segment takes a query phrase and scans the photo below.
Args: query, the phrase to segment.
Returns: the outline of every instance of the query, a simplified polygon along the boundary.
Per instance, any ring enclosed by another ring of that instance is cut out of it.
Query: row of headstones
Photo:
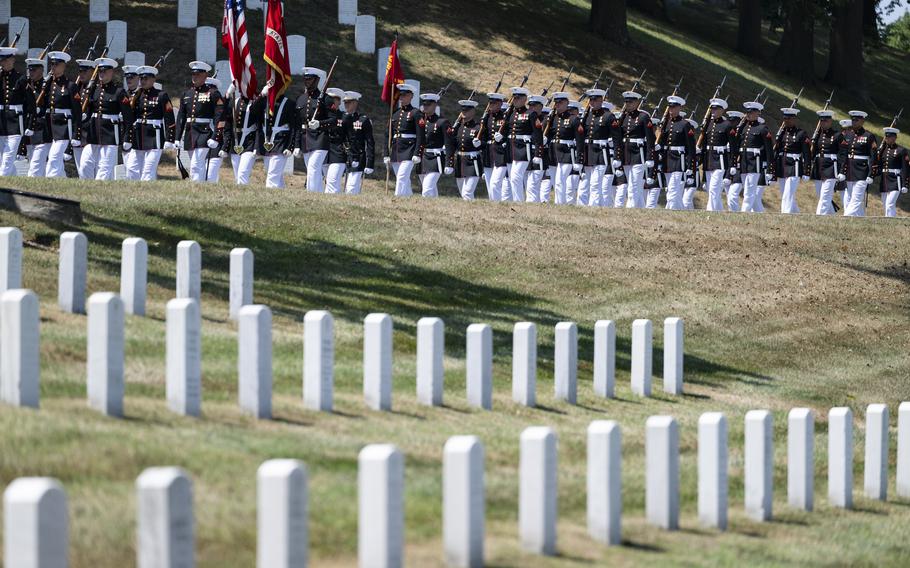
[[[125,313],[141,316],[146,311],[148,244],[141,238],[127,238],[122,246],[120,295],[108,292],[94,293],[85,306],[88,241],[83,233],[71,232],[61,234],[58,281],[58,304],[64,312],[87,313],[88,395],[90,406],[108,415],[123,415]],[[32,291],[21,289],[22,237],[18,228],[1,228],[0,233],[0,322],[3,331],[0,358],[0,385],[5,403],[22,406],[39,407],[39,301]],[[167,303],[166,391],[169,408],[184,415],[199,415],[201,403],[201,319],[199,306],[201,290],[201,249],[195,241],[181,241],[177,248],[176,298]],[[259,418],[271,418],[272,378],[272,319],[269,307],[253,304],[253,253],[248,249],[232,249],[230,256],[229,287],[229,315],[238,321],[239,404],[242,410]],[[328,311],[309,311],[304,318],[304,358],[303,399],[307,409],[331,411],[333,407],[334,358],[334,320]],[[364,394],[367,406],[377,410],[392,409],[392,318],[387,314],[369,314],[364,321]],[[417,322],[417,397],[422,404],[440,406],[443,398],[444,322],[438,318],[423,318]],[[492,328],[486,324],[473,324],[467,327],[466,352],[467,398],[470,405],[485,409],[492,409]],[[536,406],[537,334],[535,323],[521,322],[514,325],[512,397],[517,404]],[[573,405],[577,400],[578,330],[574,322],[560,322],[555,327],[554,396]],[[603,319],[594,325],[594,391],[600,397],[613,398],[615,379],[615,322]],[[651,396],[652,356],[652,321],[641,319],[632,323],[631,389],[638,396]],[[683,320],[669,317],[664,322],[664,391],[679,396],[683,390]]]
[[[358,457],[358,553],[360,566],[391,568],[403,565],[404,531],[404,455],[391,443],[364,446]],[[195,554],[195,526],[191,479],[180,467],[158,467],[145,470],[137,479],[137,552],[139,566],[193,566]],[[61,483],[52,478],[19,478],[4,491],[5,562],[7,566],[66,566],[69,548],[67,499]],[[298,460],[278,459],[264,462],[257,471],[257,566],[277,568],[306,565],[308,558],[308,478],[306,465]],[[478,568],[484,564],[485,518],[485,450],[479,438],[472,436],[449,437],[443,449],[443,549],[449,566]],[[557,549],[558,465],[557,435],[550,427],[525,428],[520,437],[518,516],[520,547],[531,554],[554,555]],[[604,545],[621,545],[622,489],[621,428],[615,421],[597,420],[587,428],[587,529],[591,538]],[[679,428],[672,416],[651,416],[646,423],[645,456],[645,510],[647,523],[668,530],[679,529],[680,505]],[[726,530],[728,511],[728,424],[723,412],[703,413],[698,422],[698,520],[703,527]],[[744,502],[746,515],[757,522],[769,521],[772,517],[773,477],[772,417],[765,409],[746,413],[744,449]],[[787,504],[799,510],[812,511],[814,493],[814,418],[811,409],[800,408],[789,411]],[[849,408],[834,408],[829,412],[828,499],[834,507],[851,508],[853,489],[853,416]],[[868,498],[886,500],[888,479],[888,406],[876,403],[867,409],[864,491]],[[904,402],[899,408],[896,486],[899,497],[910,497],[910,403]]]
[[[198,24],[198,0],[178,0],[177,18],[178,18],[177,24],[179,28],[196,28]],[[95,23],[109,22],[110,13],[110,0],[89,0],[89,21]],[[261,4],[260,0],[247,0],[246,4],[248,9],[257,9],[261,8]],[[0,0],[7,3],[11,0]]]

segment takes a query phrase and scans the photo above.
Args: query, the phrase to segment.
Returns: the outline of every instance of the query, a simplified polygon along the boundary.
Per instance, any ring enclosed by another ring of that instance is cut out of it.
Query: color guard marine
[[[797,125],[796,120],[799,110],[789,107],[780,109],[784,117],[784,121],[774,143],[774,159],[769,169],[778,180],[781,192],[781,213],[790,214],[799,213],[796,197],[797,189],[800,180],[808,181],[811,167],[810,152],[810,137],[807,132]]]
[[[16,47],[0,47],[0,176],[15,176],[15,162],[23,136],[29,135],[28,126],[35,111],[34,106],[34,97],[28,88],[28,81],[27,77],[14,68]]]
[[[488,102],[486,109],[481,118],[481,132],[484,172],[484,180],[490,201],[502,201],[503,191],[503,185],[508,183],[507,140],[502,136],[498,142],[494,138],[494,134],[501,131],[504,127],[505,121],[505,97],[498,93],[487,93]]]
[[[348,173],[345,185],[345,194],[360,195],[363,175],[370,175],[374,172],[375,152],[375,144],[372,122],[368,115],[359,112],[360,93],[355,91],[345,91],[343,100],[345,111],[342,127]]]
[[[168,94],[154,85],[158,71],[155,66],[138,66],[136,71],[141,85],[129,100],[135,116],[133,127],[129,130],[128,141],[133,145],[130,153],[139,172],[139,180],[144,181],[152,181],[157,179],[158,166],[164,150],[173,150],[176,137],[176,125],[173,106]]]
[[[326,92],[327,116],[331,121],[327,120],[325,128],[328,136],[329,144],[329,149],[326,162],[328,165],[326,169],[325,188],[326,193],[338,194],[344,191],[344,182],[343,177],[346,169],[347,159],[344,144],[344,137],[343,122],[344,112],[342,106],[342,99],[344,95],[344,90],[337,88],[328,88]]]
[[[391,167],[396,179],[395,196],[407,197],[412,195],[411,184],[411,173],[416,164],[420,163],[422,158],[418,151],[423,145],[424,128],[422,113],[411,104],[414,92],[414,87],[406,83],[401,83],[395,86],[399,95],[399,108],[391,115],[391,124],[392,128],[390,144],[383,159],[387,167]]]
[[[456,179],[456,184],[461,198],[465,200],[473,200],[478,182],[483,171],[483,158],[480,150],[482,143],[480,138],[481,130],[481,123],[477,120],[476,113],[477,102],[468,99],[458,101],[461,113],[447,133],[447,165],[451,168]]]
[[[261,98],[256,94],[252,100],[246,97],[236,93],[236,88],[232,85],[228,90],[225,117],[225,147],[230,157],[235,183],[239,185],[248,185],[257,154],[257,135],[262,117],[262,113],[254,109],[255,102]]]
[[[852,125],[851,129],[845,132],[841,144],[839,155],[840,175],[839,179],[847,182],[847,191],[850,195],[849,201],[844,205],[844,216],[865,216],[865,209],[866,193],[874,178],[877,174],[877,165],[875,160],[878,150],[878,141],[874,134],[866,130],[864,126],[867,112],[852,109],[849,113]]]
[[[879,172],[881,177],[879,189],[884,210],[886,217],[896,217],[896,206],[898,198],[902,193],[907,193],[910,182],[910,156],[907,149],[897,144],[896,138],[900,131],[893,127],[886,127],[884,131],[884,139],[879,151],[877,159]]]
[[[255,137],[256,153],[262,157],[266,174],[266,188],[285,188],[284,175],[288,160],[293,156],[296,145],[300,140],[297,129],[300,123],[296,103],[283,94],[276,96],[274,104],[274,110],[270,112],[268,92],[266,92],[253,103],[249,112],[255,116],[258,127]]]
[[[445,149],[446,135],[451,126],[449,121],[437,113],[439,97],[436,93],[425,93],[420,95],[420,108],[422,116],[420,123],[423,132],[422,143],[417,150],[421,160],[418,166],[418,179],[420,180],[423,197],[438,197],[438,181],[442,174],[452,175],[452,171],[446,163]]]
[[[76,100],[78,93],[78,86],[66,77],[65,68],[70,59],[70,55],[61,51],[53,51],[48,54],[49,68],[47,79],[43,84],[38,96],[49,124],[51,137],[45,172],[45,177],[66,177],[64,162],[68,157],[67,151],[78,130],[77,122],[81,115],[81,109]]]
[[[327,78],[324,71],[314,67],[303,67],[304,91],[296,100],[296,113],[299,123],[296,129],[298,139],[296,145],[294,156],[303,158],[307,172],[306,189],[310,192],[323,192],[323,166],[328,155],[329,141],[327,128],[338,120],[334,117],[330,117],[325,95],[320,89],[320,82]]]
[[[741,212],[759,212],[763,210],[760,206],[761,196],[759,189],[759,178],[765,175],[769,167],[769,163],[773,155],[772,135],[765,123],[759,120],[763,105],[755,100],[743,104],[745,115],[738,128],[735,137],[737,149],[733,157],[733,173],[740,172],[742,176],[744,194]]]
[[[214,86],[206,82],[211,66],[203,61],[193,61],[189,65],[191,72],[192,86],[181,95],[181,103],[176,120],[177,137],[176,144],[177,150],[184,150],[190,155],[189,178],[195,182],[205,182],[208,176],[208,162],[210,149],[219,149],[221,142],[219,131],[223,133],[224,125],[225,102],[219,90]]]
[[[127,137],[133,122],[133,113],[128,94],[121,84],[113,80],[114,70],[118,65],[116,61],[110,58],[100,58],[96,61],[98,72],[98,81],[90,91],[87,109],[88,121],[86,127],[86,145],[81,157],[81,171],[95,171],[95,180],[113,180],[120,150],[129,152],[132,146]]]

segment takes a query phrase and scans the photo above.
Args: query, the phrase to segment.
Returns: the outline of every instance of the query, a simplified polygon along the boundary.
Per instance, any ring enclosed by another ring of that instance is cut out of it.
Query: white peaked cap
[[[529,95],[529,91],[527,88],[523,87],[512,87],[511,92],[513,96],[527,96]]]
[[[157,67],[146,65],[138,66],[136,70],[137,74],[142,75],[148,75],[157,76],[158,72]]]
[[[14,55],[17,53],[17,48],[13,47],[0,47],[0,57],[6,57]]]
[[[434,93],[422,93],[419,97],[421,101],[434,102],[438,102],[439,98],[438,94]]]
[[[821,118],[833,118],[834,116],[834,111],[830,110],[820,110],[816,112],[817,116]]]
[[[852,110],[848,113],[850,117],[855,118],[861,118],[865,119],[868,115],[869,114],[864,111],[856,110]]]
[[[788,107],[786,108],[782,108],[780,109],[784,116],[795,116],[799,114],[799,109],[797,109],[792,107]]]
[[[88,68],[93,68],[97,66],[97,63],[93,60],[83,59],[79,59],[75,61],[79,67]]]
[[[606,91],[602,89],[592,88],[593,89],[588,89],[585,93],[587,97],[591,98],[592,97],[603,97],[606,95]]]
[[[326,94],[330,97],[337,98],[343,98],[346,92],[342,89],[333,87],[331,87],[326,90]]]
[[[699,125],[698,124],[696,121],[690,118],[688,119],[686,119],[689,124],[693,129],[697,129]]]
[[[354,91],[345,91],[343,98],[346,101],[356,101],[361,99],[361,93]]]
[[[205,83],[208,85],[213,86],[220,90],[221,86],[221,83],[219,79],[211,77],[207,77]]]
[[[839,121],[840,126],[844,128],[850,128],[852,125],[852,121],[849,119],[843,119]]]
[[[552,96],[553,101],[560,100],[569,100],[570,96],[569,93],[565,92],[555,92]]]
[[[122,67],[122,71],[124,75],[131,74],[136,74],[137,72],[138,67],[133,65],[125,65],[123,66]]]
[[[712,107],[717,107],[721,108],[725,110],[728,108],[728,104],[725,99],[719,98],[711,98],[708,104]]]
[[[158,90],[163,90],[163,87],[161,83],[155,82],[153,85],[154,88]]]
[[[478,102],[473,100],[468,99],[464,99],[458,101],[459,106],[463,107],[474,108],[478,106]]]
[[[488,99],[493,100],[505,101],[505,96],[499,93],[487,93],[487,95]]]
[[[604,101],[603,104],[603,108],[609,111],[613,110],[615,106],[614,104],[608,101]]]
[[[728,117],[741,119],[744,115],[741,111],[731,110],[727,112]]]
[[[548,114],[553,111],[552,110],[551,107],[545,106],[541,109],[541,112],[544,114]]]
[[[638,93],[634,91],[627,91],[622,93],[623,100],[624,99],[641,99],[641,94]]]
[[[189,68],[193,71],[210,72],[212,68],[210,64],[202,61],[193,61],[189,63]]]
[[[896,128],[892,127],[888,127],[884,128],[884,133],[886,136],[889,135],[896,135],[900,133],[900,130]]]
[[[39,66],[43,67],[44,65],[44,60],[35,58],[28,58],[24,61],[28,67],[37,67]]]
[[[667,98],[668,104],[673,105],[679,105],[681,106],[686,104],[686,100],[678,96],[672,95]]]
[[[99,58],[95,60],[96,66],[100,67],[117,68],[118,64],[116,60],[109,58]]]
[[[755,110],[760,111],[764,110],[764,106],[760,103],[756,101],[748,101],[744,103],[743,102],[743,106],[746,110],[751,111]]]
[[[68,62],[72,59],[70,55],[62,51],[52,51],[48,53],[48,59],[56,61]]]
[[[578,110],[582,110],[582,106],[580,102],[579,101],[571,100],[573,101],[569,101],[569,105],[567,105],[571,108],[574,108]]]
[[[528,100],[529,104],[536,104],[545,105],[546,103],[546,97],[545,97],[541,95],[531,95]]]
[[[400,92],[403,92],[414,93],[415,89],[416,88],[412,85],[407,83],[400,83],[396,85],[396,87]]]

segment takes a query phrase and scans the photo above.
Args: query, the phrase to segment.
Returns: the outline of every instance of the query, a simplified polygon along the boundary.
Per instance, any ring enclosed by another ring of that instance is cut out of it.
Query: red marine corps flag
[[[269,87],[268,98],[270,114],[274,112],[275,99],[287,90],[291,82],[291,74],[287,44],[286,32],[284,23],[283,4],[280,0],[268,0],[266,21],[264,59],[267,64],[267,79]]]
[[[391,45],[387,62],[386,73],[381,96],[381,100],[392,107],[394,102],[398,97],[398,93],[394,86],[404,82],[404,73],[398,55],[398,40],[397,33]]]

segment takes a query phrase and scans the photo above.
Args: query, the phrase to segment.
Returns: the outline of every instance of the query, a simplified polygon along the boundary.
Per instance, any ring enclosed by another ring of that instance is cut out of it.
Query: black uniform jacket
[[[419,148],[423,145],[423,137],[424,133],[422,113],[411,104],[397,108],[391,119],[392,127],[392,136],[390,152],[388,156],[392,162],[401,162],[409,160],[418,153]]]
[[[252,100],[239,96],[233,98],[226,102],[225,122],[226,126],[224,130],[226,152],[234,154],[242,154],[246,152],[255,152],[257,145],[257,135],[262,117],[261,110],[256,112],[254,108],[261,97]]]
[[[447,163],[445,153],[446,135],[451,126],[448,120],[435,114],[423,115],[421,122],[423,131],[422,144],[417,151],[422,159],[417,172],[421,174],[432,173],[442,173],[440,166]]]
[[[112,81],[103,85],[99,84],[93,89],[87,111],[88,116],[86,138],[87,144],[111,145],[118,145],[127,141],[127,135],[133,123],[133,113],[127,91],[121,86]]]
[[[589,166],[607,165],[607,173],[612,173],[612,161],[615,154],[615,149],[621,146],[622,132],[620,124],[611,111],[601,108],[595,110],[591,108],[583,118],[584,138],[584,165]]]
[[[624,165],[632,166],[642,164],[646,161],[653,160],[655,137],[654,126],[648,113],[640,110],[623,111],[619,120],[622,134],[620,158]]]
[[[207,141],[213,138],[220,143],[222,138],[219,132],[223,130],[225,108],[225,102],[219,90],[213,85],[204,84],[198,87],[192,87],[183,93],[179,110],[176,121],[177,133],[186,150],[190,151],[199,148],[207,148]]]
[[[255,136],[256,153],[263,156],[282,154],[286,150],[294,150],[298,139],[297,132],[299,121],[296,104],[284,95],[279,95],[275,101],[274,112],[270,112],[267,96],[259,97],[250,107],[249,112],[256,117],[257,130]]]
[[[373,170],[375,159],[375,144],[372,123],[368,116],[356,111],[352,113],[345,113],[342,120],[342,124],[345,152],[348,160],[347,165],[351,171],[360,172],[367,168]]]
[[[818,134],[814,142],[814,154],[811,175],[812,179],[818,180],[835,179],[838,173],[838,156],[843,138],[842,132],[832,128],[827,129],[820,129]]]
[[[736,136],[737,151],[734,157],[734,165],[742,174],[753,173],[763,174],[768,169],[770,160],[772,156],[772,135],[766,124],[753,121],[743,120],[739,126]]]
[[[153,87],[148,89],[140,89],[131,100],[135,121],[131,130],[129,139],[135,150],[152,150],[163,149],[165,142],[174,142],[176,134],[176,124],[172,104],[167,93]]]
[[[695,131],[686,119],[678,116],[669,120],[662,136],[663,145],[660,151],[662,168],[665,173],[694,171],[695,149]]]
[[[863,181],[877,175],[877,166],[875,162],[878,146],[876,136],[863,128],[858,129],[852,129],[846,132],[841,143],[839,155],[839,166],[847,182]]]
[[[478,138],[480,123],[474,118],[466,121],[459,120],[450,128],[447,134],[447,149],[448,165],[454,169],[454,175],[459,178],[483,175],[483,166],[482,153],[479,147],[474,147],[474,140]]]
[[[878,155],[878,170],[881,174],[881,178],[879,186],[879,191],[883,193],[894,191],[898,191],[902,188],[910,187],[910,154],[906,148],[896,144],[890,145],[883,142]]]
[[[780,178],[810,175],[810,136],[802,129],[796,126],[789,128],[784,128],[777,139],[776,152],[772,173]]]

